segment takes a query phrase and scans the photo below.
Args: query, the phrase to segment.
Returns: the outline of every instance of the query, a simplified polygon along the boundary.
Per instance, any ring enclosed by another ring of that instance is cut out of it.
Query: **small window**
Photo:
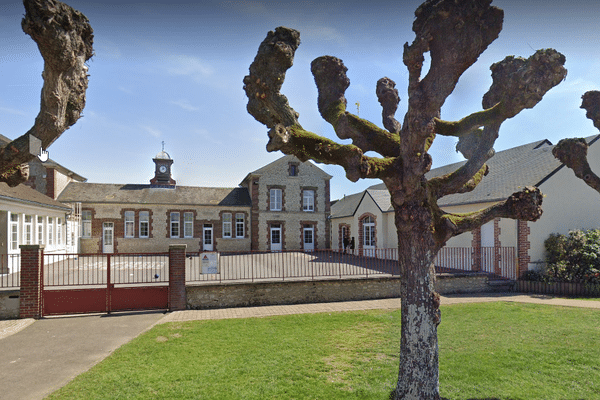
[[[40,245],[44,243],[44,234],[43,230],[44,224],[44,217],[38,215],[37,220],[37,244],[41,244]]]
[[[231,238],[232,234],[232,214],[230,213],[223,213],[222,216],[223,230],[222,237],[225,238]]]
[[[90,210],[83,210],[81,215],[82,221],[82,237],[85,238],[91,238],[92,232],[92,211]],[[40,218],[41,217],[38,217],[38,223]]]
[[[57,218],[57,245],[62,245],[62,233],[63,227],[62,222],[62,218]]]
[[[140,211],[139,214],[139,234],[140,238],[148,238],[149,236],[149,212],[147,211]]]
[[[47,227],[48,237],[47,244],[50,246],[54,244],[54,229],[53,231],[54,226],[54,222],[52,217],[48,217],[48,222]]]
[[[282,209],[282,190],[280,189],[270,189],[270,210],[273,211],[281,211]]]
[[[170,215],[170,236],[173,238],[178,238],[179,234],[180,220],[179,221],[180,216],[179,212],[172,212]]]
[[[303,211],[308,212],[314,212],[314,190],[304,190],[303,193]]]
[[[25,244],[29,245],[33,243],[33,217],[30,215],[25,215],[24,220],[24,244]]]
[[[236,216],[236,237],[238,238],[242,238],[245,236],[245,232],[244,225],[245,225],[244,220],[244,214],[242,213],[237,213]]]
[[[187,238],[192,238],[193,236],[193,228],[194,216],[192,212],[187,212],[185,213],[184,214],[184,237]]]
[[[19,242],[19,223],[18,225],[19,220],[19,216],[20,215],[11,213],[10,222],[10,228],[11,236],[10,240],[11,244],[11,250],[18,250]]]
[[[289,176],[297,176],[298,174],[298,165],[296,164],[289,164]]]
[[[125,222],[124,237],[129,238],[133,238],[135,235],[134,230],[135,216],[135,212],[133,211],[125,211],[124,216]]]

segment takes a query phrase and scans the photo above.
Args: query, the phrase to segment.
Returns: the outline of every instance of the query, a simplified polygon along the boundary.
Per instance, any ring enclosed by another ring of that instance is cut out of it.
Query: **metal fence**
[[[44,255],[44,287],[71,286],[86,286],[114,284],[164,283],[169,281],[168,266],[168,253],[147,253],[143,254],[54,254]]]
[[[218,273],[202,274],[202,261],[199,254],[188,254],[186,266],[186,280],[190,282],[209,282],[242,281],[251,282],[269,280],[307,280],[353,277],[391,276],[399,274],[397,263],[392,260],[348,254],[342,251],[330,250],[318,250],[316,251],[246,252],[236,253],[219,253],[217,257],[218,267]]]
[[[20,254],[5,254],[0,256],[0,288],[16,288],[20,287]]]
[[[216,253],[218,269],[215,273],[203,273],[200,253],[188,253],[186,260],[186,282],[210,282],[282,280],[306,280],[399,275],[398,249],[355,249],[346,251],[336,250]],[[81,286],[113,284],[162,283],[168,282],[168,253],[130,254],[44,254],[44,285],[48,287],[57,286]],[[473,271],[473,249],[444,247],[438,253],[434,261],[437,272]],[[516,279],[515,249],[506,247],[496,248],[481,248],[481,263],[483,272],[495,273],[494,258],[499,257],[500,274],[505,278]],[[20,287],[20,254],[0,256],[0,288]]]

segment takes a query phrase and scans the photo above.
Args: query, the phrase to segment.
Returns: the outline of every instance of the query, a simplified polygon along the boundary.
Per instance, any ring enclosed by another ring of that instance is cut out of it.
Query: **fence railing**
[[[20,254],[4,254],[0,256],[0,288],[16,288],[20,286]]]
[[[168,266],[168,253],[147,253],[143,254],[44,254],[44,287],[69,286],[86,286],[114,284],[164,283],[169,281]]]
[[[247,252],[229,253],[219,253],[218,258],[219,273],[207,274],[202,274],[202,261],[198,254],[188,254],[186,266],[186,280],[190,282],[258,281],[265,280],[278,280],[319,279],[353,277],[366,277],[386,275],[398,275],[399,270],[397,263],[390,259],[368,257],[345,253],[339,250],[318,250],[314,251]]]
[[[595,284],[560,282],[556,282],[550,283],[535,281],[517,280],[513,290],[516,292],[527,293],[544,294],[558,296],[567,296],[600,297],[600,285]]]
[[[261,281],[261,280],[328,279],[349,277],[394,276],[399,275],[398,249],[357,249],[344,251],[340,250],[217,253],[218,273],[203,273],[201,260],[198,253],[188,253],[186,260],[186,280],[190,282]],[[168,253],[130,254],[44,254],[44,285],[48,287],[57,286],[81,286],[113,284],[158,283],[168,282]],[[473,248],[444,247],[437,254],[434,263],[438,272],[473,271]],[[516,279],[515,249],[507,247],[481,249],[481,271],[497,274],[494,264],[494,258],[499,257],[500,274],[507,278]],[[20,255],[0,255],[0,288],[20,287]]]

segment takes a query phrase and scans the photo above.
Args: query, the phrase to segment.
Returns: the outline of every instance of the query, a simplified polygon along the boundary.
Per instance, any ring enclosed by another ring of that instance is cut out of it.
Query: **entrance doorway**
[[[111,222],[104,222],[103,225],[103,232],[102,236],[103,240],[103,253],[114,253],[114,224]]]
[[[315,246],[314,241],[314,227],[309,225],[305,225],[303,229],[303,246],[305,251],[310,251],[314,250]]]
[[[213,251],[214,248],[213,243],[213,228],[211,224],[204,224],[203,229],[203,250],[206,251]]]
[[[270,231],[270,235],[271,251],[282,251],[282,247],[281,226],[280,224],[276,225],[271,225]]]

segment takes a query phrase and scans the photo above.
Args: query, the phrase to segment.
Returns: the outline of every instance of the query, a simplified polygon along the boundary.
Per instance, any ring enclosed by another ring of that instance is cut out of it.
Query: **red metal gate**
[[[154,309],[168,309],[169,286],[168,253],[157,253],[155,254],[59,254],[44,255],[43,280],[42,315],[58,315],[82,313],[109,313],[115,311]]]

